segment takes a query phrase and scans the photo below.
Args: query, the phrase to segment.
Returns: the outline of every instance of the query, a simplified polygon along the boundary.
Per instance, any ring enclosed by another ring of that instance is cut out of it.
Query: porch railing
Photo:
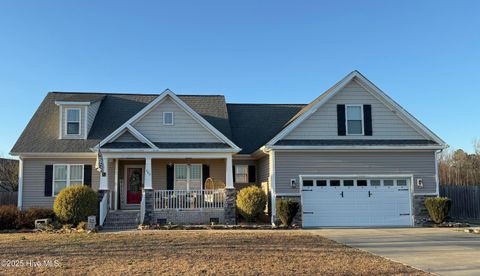
[[[170,209],[213,209],[224,208],[225,202],[225,193],[224,189],[216,189],[214,190],[156,190],[154,193],[154,206],[155,210]]]
[[[101,202],[100,200],[99,209],[99,225],[102,226],[103,226],[105,220],[108,212],[109,200],[109,193],[107,190],[103,195]]]

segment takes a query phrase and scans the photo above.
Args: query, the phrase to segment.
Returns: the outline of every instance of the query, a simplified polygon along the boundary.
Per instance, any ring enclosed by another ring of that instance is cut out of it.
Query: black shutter
[[[90,165],[84,165],[84,183],[82,183],[86,186],[91,187],[92,181],[92,166]]]
[[[202,186],[205,190],[205,183],[207,179],[208,178],[210,177],[210,173],[209,166],[205,164],[203,164],[202,167],[202,178],[203,178],[202,180],[203,182]]]
[[[167,165],[167,184],[167,190],[173,190],[174,188],[174,166],[173,164],[171,165]]]
[[[363,106],[364,120],[364,134],[367,136],[372,136],[372,112],[371,105],[365,105]]]
[[[337,105],[337,120],[338,136],[346,136],[346,126],[345,109],[345,105]]]
[[[53,177],[53,165],[46,165],[45,168],[45,177],[44,196],[46,197],[51,197],[52,195]]]
[[[249,165],[248,168],[248,182],[251,183],[256,183],[256,167],[253,165]]]
[[[232,171],[233,177],[232,175],[233,179],[234,184],[236,182],[235,175],[235,166],[232,166]]]

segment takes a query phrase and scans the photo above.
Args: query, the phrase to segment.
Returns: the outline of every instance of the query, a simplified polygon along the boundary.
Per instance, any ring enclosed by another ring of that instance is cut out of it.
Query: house
[[[145,223],[169,222],[178,223],[235,223],[235,190],[248,185],[260,185],[268,194],[272,224],[276,221],[275,201],[279,198],[293,198],[301,202],[300,220],[304,227],[353,226],[420,226],[427,216],[423,201],[426,196],[439,196],[436,154],[447,146],[442,140],[357,71],[353,71],[309,104],[227,104],[223,96],[177,95],[169,90],[157,95],[50,92],[43,101],[12,150],[12,154],[20,157],[19,207],[23,209],[34,206],[51,207],[56,195],[66,186],[81,184],[90,186],[100,193],[100,224],[110,218],[137,219]],[[95,169],[97,160],[102,168],[101,172]],[[121,217],[122,212],[131,216]]]

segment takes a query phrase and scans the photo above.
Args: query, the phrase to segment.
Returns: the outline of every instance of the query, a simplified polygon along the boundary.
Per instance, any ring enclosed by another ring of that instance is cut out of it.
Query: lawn
[[[422,272],[368,253],[342,245],[322,237],[298,230],[292,231],[242,231],[238,230],[228,231],[195,231],[157,231],[87,234],[62,234],[30,233],[0,234],[0,259],[2,263],[0,274],[58,273],[63,274],[127,274],[156,273],[176,275],[181,274],[241,274],[245,275],[294,274],[346,274],[353,275],[408,274],[427,275]],[[53,267],[30,267],[28,262],[28,267],[6,267],[5,260],[12,260],[41,262],[46,261]]]

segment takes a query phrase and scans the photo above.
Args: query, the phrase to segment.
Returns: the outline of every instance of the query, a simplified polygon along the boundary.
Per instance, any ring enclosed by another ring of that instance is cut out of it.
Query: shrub
[[[291,225],[293,220],[299,209],[299,204],[297,201],[290,199],[277,199],[276,202],[276,213],[280,220],[283,226],[289,226]]]
[[[237,196],[236,202],[237,208],[240,214],[248,221],[253,221],[257,217],[264,211],[267,199],[265,194],[259,187],[255,186],[250,186],[240,190]]]
[[[430,217],[434,222],[438,224],[444,222],[450,210],[451,204],[451,200],[445,197],[432,197],[430,198],[426,198],[425,201],[425,205],[428,211]]]
[[[7,205],[5,206],[0,206],[0,228],[1,230],[8,229],[16,229],[19,221],[20,216],[20,212],[17,206],[11,205]]]
[[[28,209],[20,215],[19,228],[32,228],[32,230],[35,226],[35,220],[49,218],[53,220],[55,215],[52,209],[47,208],[33,207]]]
[[[61,191],[55,200],[54,205],[54,212],[56,216],[61,222],[73,224],[77,225],[80,222],[86,220],[88,216],[95,215],[97,214],[98,206],[98,198],[97,193],[87,186],[81,186],[77,185],[75,186],[67,187]]]

